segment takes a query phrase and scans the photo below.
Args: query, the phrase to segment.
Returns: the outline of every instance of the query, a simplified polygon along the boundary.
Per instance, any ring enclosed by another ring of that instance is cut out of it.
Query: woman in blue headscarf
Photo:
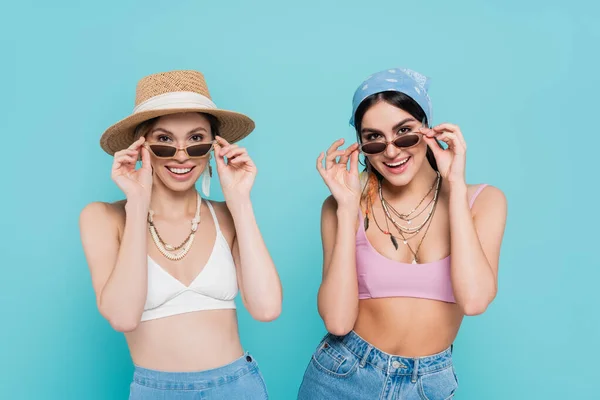
[[[417,399],[434,400],[452,398],[459,384],[452,361],[452,345],[464,316],[482,314],[496,295],[499,257],[506,219],[506,200],[500,189],[487,185],[468,185],[465,180],[466,143],[459,127],[448,123],[431,126],[431,103],[428,93],[429,79],[413,70],[397,68],[379,72],[367,78],[355,91],[350,123],[355,127],[358,141],[345,149],[339,150],[345,140],[340,139],[318,158],[317,168],[332,194],[324,203],[322,211],[323,277],[318,296],[318,308],[328,332],[318,346],[307,368],[299,393],[299,399]],[[358,172],[359,152],[364,156],[365,172]]]

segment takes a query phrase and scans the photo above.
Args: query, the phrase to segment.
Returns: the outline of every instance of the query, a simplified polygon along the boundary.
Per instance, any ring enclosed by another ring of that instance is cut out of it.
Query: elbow
[[[327,331],[331,334],[335,336],[344,336],[348,334],[352,329],[352,326],[349,325],[329,323],[326,322],[325,324]]]
[[[271,322],[275,320],[279,317],[280,313],[280,310],[269,310],[271,311],[266,311],[254,315],[254,319],[261,322]]]
[[[101,303],[98,306],[100,313],[109,323],[114,330],[120,332],[124,333],[131,332],[137,329],[139,325],[140,321],[139,317],[134,315],[128,316],[121,313],[116,312],[108,310]]]
[[[469,302],[462,305],[462,310],[465,316],[475,316],[483,314],[486,310],[487,308],[487,304],[482,302]]]
[[[497,288],[494,284],[494,287],[490,286],[488,290],[481,291],[477,293],[473,293],[460,301],[459,304],[465,316],[475,316],[480,315],[484,313],[495,298],[497,292]]]
[[[112,328],[116,331],[124,333],[135,331],[139,325],[139,321],[131,319],[127,320],[128,319],[119,319],[113,318],[108,320]]]
[[[319,313],[324,323],[326,330],[331,334],[335,336],[344,336],[354,329],[354,326],[358,312],[358,309],[352,310],[345,308],[339,310],[331,309],[325,309],[321,303],[319,305]]]
[[[263,307],[259,310],[252,312],[251,314],[254,319],[261,322],[271,322],[275,320],[280,316],[281,312],[281,303],[267,307]]]
[[[493,299],[493,297],[487,298],[474,299],[466,301],[462,304],[461,303],[461,308],[465,316],[475,316],[483,314],[487,309],[489,305]]]
[[[353,328],[353,322],[340,318],[325,317],[323,320],[327,331],[335,336],[344,336],[350,332]]]

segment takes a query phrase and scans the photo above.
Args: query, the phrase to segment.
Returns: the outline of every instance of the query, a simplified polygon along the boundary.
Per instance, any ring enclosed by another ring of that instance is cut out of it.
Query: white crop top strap
[[[187,286],[172,276],[148,255],[148,279],[147,296],[141,321],[145,321],[179,314],[206,310],[227,309],[235,309],[236,305],[234,300],[238,292],[236,269],[229,245],[221,232],[217,218],[211,203],[206,201],[214,221],[216,231],[213,248],[204,266],[193,281]],[[198,235],[196,240],[212,240],[212,236],[202,236]],[[179,261],[188,268],[192,268],[185,260]]]
[[[217,235],[221,232],[220,230],[220,226],[213,207],[210,201],[206,200],[205,201],[209,209],[213,219],[215,226],[217,234]]]

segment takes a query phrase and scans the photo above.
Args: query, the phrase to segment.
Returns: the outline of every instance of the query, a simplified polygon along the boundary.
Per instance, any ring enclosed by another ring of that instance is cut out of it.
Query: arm
[[[234,222],[236,234],[234,239],[232,252],[236,267],[239,287],[244,305],[251,315],[257,320],[265,322],[274,320],[280,315],[282,303],[282,289],[279,277],[272,259],[265,244],[256,222],[254,213],[250,199],[234,203],[228,207]]]
[[[443,123],[431,129],[423,128],[424,139],[434,153],[440,173],[449,187],[449,204],[451,247],[451,278],[456,301],[466,315],[475,315],[483,313],[496,296],[499,255],[506,221],[506,199],[500,190],[490,187],[482,191],[477,206],[470,210],[467,195],[467,186],[465,182],[466,144],[459,126]],[[442,149],[436,140],[440,140],[448,144],[448,149]]]
[[[146,297],[147,287],[147,241],[146,224],[152,184],[152,174],[148,149],[142,148],[145,138],[141,137],[128,148],[115,153],[111,177],[126,195],[127,201],[125,208],[125,226],[122,238],[119,238],[119,220],[122,216],[109,205],[102,203],[93,203],[85,207],[80,216],[80,227],[81,237],[100,313],[107,319],[115,330],[126,332],[136,329],[140,321]],[[142,167],[135,171],[135,165],[141,151]]]
[[[102,316],[106,318],[115,330],[125,332],[134,330],[139,323],[146,298],[147,284],[147,244],[146,227],[147,209],[139,204],[133,204],[128,202],[126,206],[126,219],[123,237],[119,243],[119,233],[115,216],[109,205],[102,203],[92,203],[85,207],[80,216],[80,228],[83,247],[90,271],[98,308]]]
[[[356,223],[359,210],[358,207],[338,207],[334,198],[331,196],[323,203],[321,225],[323,249],[323,276],[318,295],[318,309],[328,331],[336,336],[342,336],[348,333],[354,326],[358,313],[358,286],[355,257]]]
[[[349,332],[354,326],[358,313],[358,284],[356,272],[355,247],[356,224],[359,210],[361,191],[358,170],[358,144],[354,143],[344,150],[337,150],[345,141],[341,139],[333,143],[327,151],[326,158],[324,152],[317,158],[317,169],[332,194],[323,204],[321,223],[323,250],[323,272],[322,281],[318,295],[318,309],[328,331],[335,335],[342,336]],[[325,158],[325,166],[322,165]]]
[[[496,296],[499,258],[501,244],[504,231],[507,211],[506,199],[500,190],[494,187],[486,187],[479,197],[472,214],[468,202],[466,185],[450,185],[450,223],[452,263],[451,268],[451,277],[456,300],[466,315],[477,315],[483,313]]]
[[[282,295],[281,284],[275,267],[258,228],[250,199],[250,193],[257,171],[256,167],[245,149],[234,144],[230,144],[221,137],[216,137],[215,154],[217,168],[227,207],[233,219],[235,230],[235,236],[232,249],[232,255],[235,261],[238,284],[244,305],[255,319],[262,321],[271,321],[278,317],[281,311]]]

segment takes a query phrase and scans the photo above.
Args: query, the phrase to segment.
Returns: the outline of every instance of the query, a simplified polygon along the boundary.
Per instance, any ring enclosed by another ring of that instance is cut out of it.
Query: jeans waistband
[[[328,335],[331,340],[338,341],[361,360],[361,365],[367,363],[389,375],[420,375],[435,372],[446,368],[452,365],[452,346],[439,353],[422,357],[409,357],[397,356],[386,353],[366,341],[353,331],[342,337]]]
[[[133,377],[133,381],[141,385],[158,389],[175,390],[202,390],[228,383],[236,380],[240,377],[258,368],[256,361],[247,351],[243,356],[224,366],[213,369],[203,371],[183,372],[171,372],[148,369],[135,365]]]

